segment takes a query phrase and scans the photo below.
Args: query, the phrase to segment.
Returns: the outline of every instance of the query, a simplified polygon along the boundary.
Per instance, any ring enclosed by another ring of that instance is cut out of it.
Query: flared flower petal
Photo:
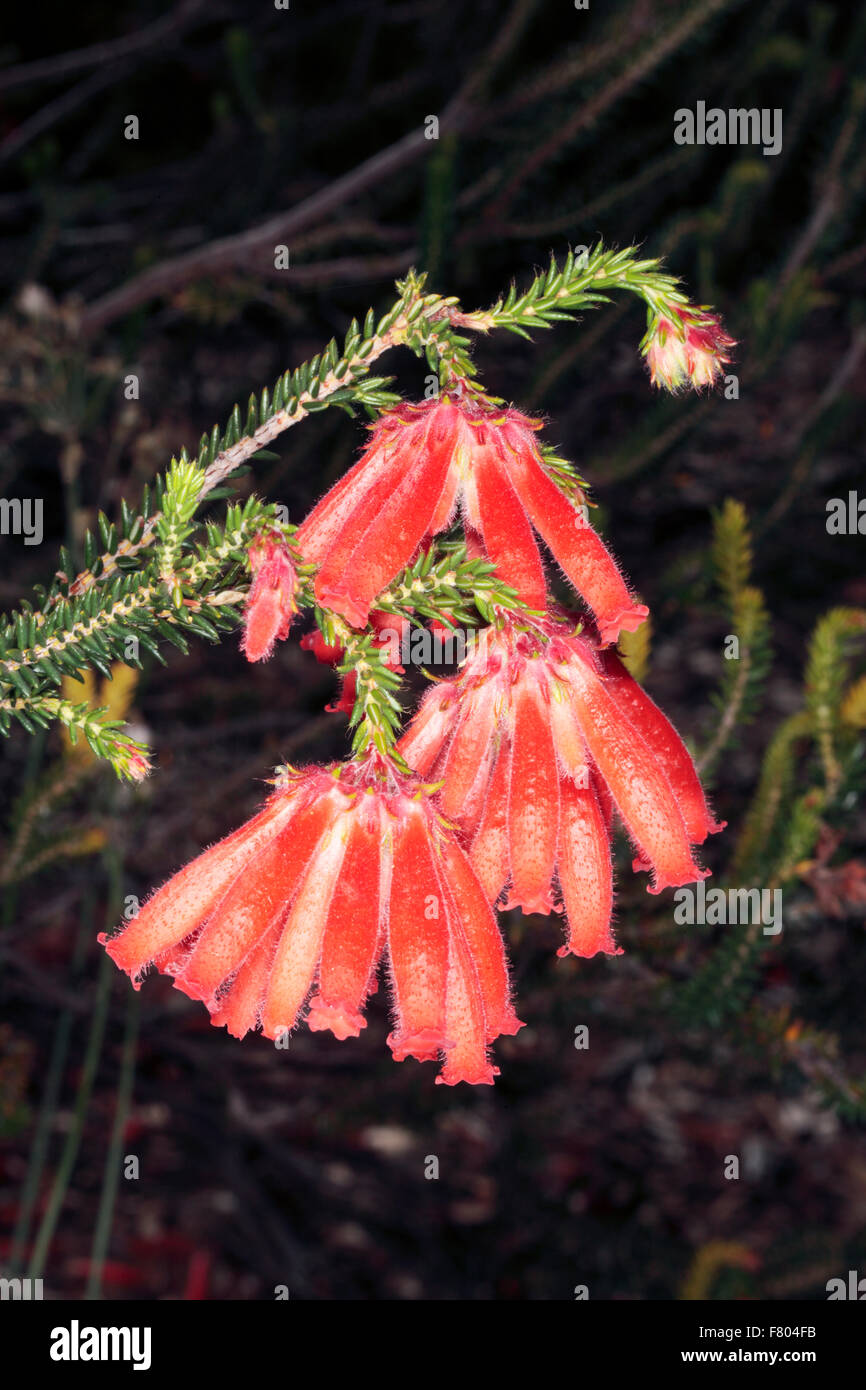
[[[398,743],[398,750],[407,763],[422,778],[430,778],[437,760],[442,753],[453,726],[453,721],[457,708],[457,693],[456,682],[444,681],[435,684],[426,692],[413,719]]]
[[[484,683],[468,693],[464,700],[446,756],[436,778],[443,780],[441,803],[445,815],[450,818],[465,818],[466,806],[476,784],[480,767],[485,765],[491,753],[491,746],[497,720],[497,691],[491,683]]]
[[[571,582],[592,611],[603,645],[614,642],[621,631],[635,631],[648,616],[648,608],[633,597],[613,556],[586,519],[581,508],[573,505],[544,469],[539,456],[522,456],[515,468],[517,485],[532,522]]]
[[[295,535],[295,541],[300,552],[309,563],[320,563],[344,533],[351,540],[357,540],[358,528],[350,523],[371,496],[373,507],[369,515],[388,497],[411,461],[403,426],[397,412],[383,416],[372,428],[369,441],[356,464],[345,473],[305,518]]]
[[[487,555],[502,579],[516,590],[519,597],[530,608],[543,610],[546,602],[546,582],[539,550],[526,509],[510,479],[506,466],[495,458],[492,447],[480,450],[481,456],[475,471],[477,527],[482,536]]]
[[[175,972],[175,986],[192,998],[208,1002],[213,1000],[219,987],[239,966],[271,925],[283,919],[304,872],[318,853],[321,841],[338,814],[339,806],[334,796],[320,799],[292,821],[241,870],[206,922],[179,971]]]
[[[445,1000],[448,966],[448,929],[446,912],[435,864],[428,825],[420,807],[411,807],[393,830],[393,869],[388,918],[388,941],[398,1027],[387,1040],[397,1061],[411,1055],[420,1060],[433,1060],[446,1045]]]
[[[329,909],[344,857],[348,833],[347,816],[345,811],[325,833],[303,876],[301,885],[289,911],[277,946],[269,976],[261,1014],[262,1033],[273,1040],[282,1037],[295,1026],[302,1006],[310,991],[318,962]]]
[[[283,928],[283,916],[274,920],[235,974],[220,992],[211,1010],[211,1022],[216,1026],[224,1026],[231,1035],[240,1039],[258,1027],[263,1002],[276,950]]]
[[[148,900],[121,933],[109,939],[103,932],[99,938],[114,962],[137,983],[144,970],[161,953],[183,941],[207,918],[232,882],[255,854],[284,828],[300,808],[301,797],[273,797],[256,817],[194,860],[171,879]]]
[[[475,964],[458,917],[453,911],[448,913],[449,954],[446,996],[445,1024],[449,1042],[442,1071],[436,1079],[436,1084],[455,1085],[462,1081],[475,1085],[493,1083],[500,1070],[492,1066],[489,1060],[486,1042],[486,1024],[480,985]]]
[[[491,904],[507,889],[506,905],[530,912],[565,911],[568,933],[567,954],[618,953],[611,931],[613,893],[610,844],[615,810],[639,849],[634,869],[652,871],[651,893],[706,877],[694,861],[691,847],[719,827],[710,816],[694,766],[673,727],[630,678],[616,655],[578,632],[566,615],[551,611],[544,619],[490,628],[440,702],[434,692],[426,697],[400,744],[403,756],[437,781],[442,809],[463,834],[473,869]]]
[[[479,825],[470,849],[470,861],[490,901],[496,903],[510,876],[510,843],[508,813],[511,763],[510,746],[502,742],[495,756],[487,796]]]
[[[385,468],[372,486],[367,487],[355,509],[347,514],[323,555],[315,583],[316,596],[322,605],[340,614],[355,627],[365,626],[375,598],[410,560],[424,536],[430,532],[434,518],[441,520],[443,494],[454,492],[448,486],[453,449],[447,421],[428,411],[420,419],[394,427],[403,431],[394,441],[388,436],[396,468]],[[297,543],[304,558],[317,558],[307,546],[309,533],[303,525],[297,534]],[[315,536],[315,511],[309,525]]]
[[[580,785],[586,785],[589,773],[589,769],[585,742],[578,721],[573,697],[567,685],[551,674],[548,684],[548,699],[547,708],[556,755],[563,775]]]
[[[466,855],[455,841],[448,839],[443,842],[442,853],[449,892],[476,970],[484,1012],[487,1042],[491,1042],[501,1035],[513,1035],[524,1025],[517,1017],[510,1002],[507,968],[503,940],[488,899]]]

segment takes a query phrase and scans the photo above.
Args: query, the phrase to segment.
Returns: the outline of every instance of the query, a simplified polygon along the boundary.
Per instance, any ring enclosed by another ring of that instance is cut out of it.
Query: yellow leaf
[[[84,700],[91,709],[105,708],[107,712],[106,718],[122,721],[126,716],[133,699],[137,685],[139,673],[137,669],[120,662],[114,662],[111,668],[112,680],[103,679],[98,688],[92,670],[83,671],[83,684],[69,676],[63,676],[62,695],[64,699],[79,704]],[[94,762],[96,757],[83,737],[73,744],[68,730],[64,726],[62,736],[64,757],[74,759],[83,764]]]
[[[842,722],[855,728],[866,728],[866,676],[862,676],[851,685],[843,696],[840,708],[840,715]]]
[[[138,669],[116,661],[111,667],[112,677],[111,681],[102,680],[98,704],[107,707],[109,719],[125,720],[137,687],[139,675]]]

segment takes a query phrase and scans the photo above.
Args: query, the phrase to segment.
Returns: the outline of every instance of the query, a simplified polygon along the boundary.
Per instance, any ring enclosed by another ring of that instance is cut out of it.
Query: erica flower
[[[425,789],[379,757],[333,767],[292,772],[254,819],[198,857],[154,894],[118,936],[102,940],[113,960],[137,982],[148,964],[173,977],[177,988],[206,1004],[214,1022],[239,1038],[259,1026],[267,1038],[278,1038],[296,1025],[309,999],[306,1021],[313,1032],[328,1029],[341,1039],[358,1035],[365,1022],[361,1012],[382,956],[389,962],[396,1027],[388,1041],[396,1060],[445,1058],[440,1082],[491,1083],[497,1072],[488,1059],[489,1042],[522,1026],[511,1009],[503,945],[493,912],[464,852],[442,824]]]
[[[659,316],[654,319],[642,343],[642,350],[647,360],[653,384],[674,392],[688,381],[697,389],[714,386],[722,374],[724,365],[730,361],[730,350],[736,343],[724,330],[720,317],[714,313],[689,306],[674,305],[670,317]]]
[[[689,755],[670,724],[633,681],[616,657],[607,658],[566,624],[547,619],[534,633],[512,629],[491,630],[456,679],[431,688],[399,745],[403,757],[422,776],[442,783],[440,797],[444,814],[455,821],[466,837],[472,862],[492,902],[510,885],[507,907],[519,906],[526,912],[548,912],[562,903],[570,928],[566,951],[581,955],[616,951],[610,928],[613,895],[610,848],[611,818],[616,810],[639,851],[635,866],[652,871],[652,893],[707,876],[693,861],[691,847],[715,829]]]
[[[253,580],[248,594],[244,612],[241,648],[250,662],[266,659],[272,655],[275,640],[286,640],[293,616],[298,612],[295,599],[298,583],[296,571],[285,542],[281,538],[265,537],[257,540],[249,549],[249,562]]]
[[[545,576],[535,532],[544,540],[576,589],[593,611],[603,643],[613,641],[621,630],[634,630],[647,615],[647,609],[635,601],[609,551],[575,504],[564,494],[547,471],[535,437],[540,424],[511,409],[498,411],[444,397],[419,404],[402,404],[381,416],[359,461],[322,500],[299,528],[296,540],[304,559],[319,566],[315,584],[317,600],[356,626],[364,626],[376,597],[410,560],[423,540],[447,527],[459,502],[467,528],[481,537],[486,554],[501,576],[531,608],[544,609],[546,594]]]
[[[115,755],[114,766],[121,774],[129,780],[136,783],[144,781],[152,770],[152,764],[148,752],[135,744],[131,743],[126,747],[120,747]]]
[[[708,836],[724,829],[727,822],[717,822],[709,810],[694,763],[673,725],[630,674],[615,651],[609,650],[601,654],[601,662],[607,689],[629,716],[662,763],[682,813],[690,843],[702,844]]]

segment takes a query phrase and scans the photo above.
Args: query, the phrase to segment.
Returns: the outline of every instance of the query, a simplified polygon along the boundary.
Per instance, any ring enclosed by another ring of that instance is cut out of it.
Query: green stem
[[[19,806],[26,797],[29,789],[36,781],[44,754],[45,742],[45,730],[39,730],[29,745],[23,780],[23,787],[19,797]],[[14,919],[18,900],[18,883],[14,879],[7,884],[2,901],[2,911],[0,911],[0,925],[5,928],[11,925]]]
[[[102,1274],[110,1237],[121,1168],[123,1140],[132,1098],[135,1070],[136,1049],[140,1017],[139,994],[129,989],[127,993],[127,1012],[114,1119],[106,1160],[101,1194],[90,1257],[88,1281],[85,1293],[86,1299],[97,1299],[101,1297]]]
[[[29,1237],[31,1222],[40,1188],[48,1150],[51,1128],[57,1110],[62,1079],[68,1054],[74,1012],[67,1006],[60,1015],[54,1037],[43,1094],[32,1143],[8,1260],[10,1271],[13,1275],[17,1272],[21,1258]],[[89,892],[83,906],[81,924],[72,955],[70,974],[72,981],[77,981],[92,931],[93,901]]]
[[[46,1208],[35,1240],[28,1271],[29,1278],[41,1278],[80,1148],[87,1113],[100,1058],[107,1019],[111,987],[115,971],[110,957],[103,953],[99,969],[95,1002],[73,1114],[73,1121],[63,1147]],[[112,852],[107,855],[109,878],[107,925],[113,924],[121,894],[121,860],[119,854]]]

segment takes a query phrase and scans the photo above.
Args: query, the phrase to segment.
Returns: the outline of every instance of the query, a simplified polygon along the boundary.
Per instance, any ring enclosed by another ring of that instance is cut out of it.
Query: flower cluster
[[[359,1035],[380,964],[390,978],[394,1029],[388,1040],[395,1058],[441,1059],[440,1082],[492,1083],[491,1042],[521,1026],[513,1010],[496,907],[565,915],[566,939],[559,955],[619,954],[613,935],[612,830],[619,821],[635,845],[634,869],[650,873],[650,893],[704,878],[693,852],[717,829],[690,756],[672,725],[628,673],[614,646],[621,632],[634,632],[647,616],[602,539],[588,523],[580,484],[565,477],[538,442],[539,422],[487,399],[477,389],[387,409],[373,426],[360,458],[291,535],[274,527],[251,544],[242,650],[252,663],[268,658],[302,606],[315,610],[317,626],[301,644],[344,674],[338,708],[352,717],[357,755],[344,764],[284,771],[258,815],[177,873],[105,947],[136,984],[152,965],[238,1038],[257,1028],[271,1040],[284,1037],[302,1020],[341,1039]],[[412,620],[439,628],[450,621],[452,596],[437,609],[396,608],[388,588],[411,565],[398,590],[404,597],[423,587],[426,558],[459,516],[471,573],[495,574],[507,603],[474,593],[474,604],[488,624],[455,677],[434,684],[398,740],[393,689],[403,669],[384,639]],[[654,383],[713,385],[733,344],[712,314],[675,305],[656,315],[644,345]],[[581,607],[570,611],[551,601],[542,543],[570,584]]]
[[[305,559],[318,565],[314,592],[319,603],[358,627],[366,624],[375,599],[412,558],[421,543],[448,528],[458,504],[462,507],[465,529],[527,606],[543,610],[546,602],[546,580],[535,532],[540,536],[594,616],[604,641],[614,642],[620,631],[634,631],[647,616],[647,609],[633,598],[613,557],[578,506],[559,488],[546,468],[534,435],[541,425],[514,410],[496,411],[444,397],[424,403],[403,405],[380,418],[359,461],[314,509],[296,533],[296,542]]]
[[[613,891],[610,842],[613,817],[618,815],[638,851],[633,867],[651,871],[650,893],[700,879],[707,874],[693,860],[691,848],[722,827],[710,815],[692,760],[674,728],[629,674],[615,653],[576,631],[573,624],[553,616],[528,628],[510,623],[489,630],[456,679],[431,687],[398,747],[417,774],[440,782],[442,810],[463,832],[472,862],[492,902],[508,887],[507,908],[519,907],[526,913],[548,913],[559,906],[565,911],[569,934],[560,954],[616,953],[611,930]]]
[[[730,351],[736,344],[724,329],[719,316],[705,309],[701,310],[689,305],[673,305],[668,313],[653,315],[642,345],[653,385],[674,392],[688,383],[697,390],[717,385],[725,366],[730,360]]]
[[[149,963],[174,978],[175,987],[206,1005],[214,1021],[239,1038],[258,1026],[267,1038],[280,1039],[294,1027],[309,997],[307,1023],[312,1031],[329,1030],[340,1039],[357,1036],[365,1024],[361,1010],[374,984],[379,959],[387,958],[392,983],[396,1027],[388,1041],[396,1060],[444,1058],[440,1082],[491,1083],[498,1071],[489,1062],[487,1046],[501,1034],[514,1034],[521,1025],[510,1004],[503,943],[490,905],[463,849],[443,825],[428,789],[376,755],[363,761],[287,774],[258,816],[187,866],[153,896],[121,935],[103,941],[116,964],[138,982]]]

